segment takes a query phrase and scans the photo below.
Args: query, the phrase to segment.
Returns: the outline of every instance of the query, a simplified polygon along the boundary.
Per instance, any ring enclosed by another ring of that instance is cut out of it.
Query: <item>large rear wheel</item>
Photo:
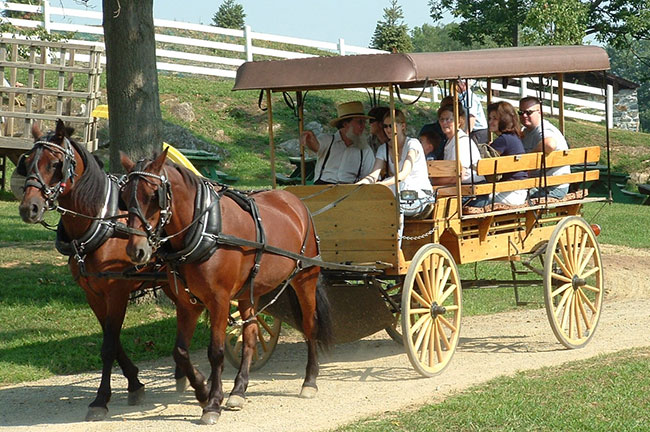
[[[459,340],[462,300],[461,285],[457,267],[449,251],[439,244],[427,244],[419,249],[412,260],[405,279],[402,296],[402,312],[401,316],[404,345],[411,363],[420,374],[429,377],[439,374],[447,367],[454,353]]]
[[[568,348],[580,348],[586,345],[593,336],[599,321],[604,293],[603,270],[600,250],[593,230],[581,217],[573,216],[561,220],[554,230],[547,245],[544,270],[544,294],[547,316],[553,331],[559,342]]]
[[[250,371],[254,371],[259,369],[268,361],[277,345],[280,333],[282,321],[270,315],[261,314],[256,317],[258,329],[258,339],[256,343],[252,361]],[[234,326],[229,326],[226,331],[225,352],[225,357],[233,367],[238,368],[240,367],[242,352],[242,327]],[[240,315],[236,309],[232,314],[233,319],[240,320]]]

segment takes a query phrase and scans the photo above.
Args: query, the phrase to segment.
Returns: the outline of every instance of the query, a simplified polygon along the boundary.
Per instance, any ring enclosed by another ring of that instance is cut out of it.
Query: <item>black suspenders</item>
[[[332,135],[332,140],[326,154],[325,158],[321,167],[321,170],[318,177],[314,182],[314,184],[318,184],[321,180],[322,174],[325,168],[327,163],[330,156],[331,150],[333,146],[333,142],[335,138],[335,134]],[[359,149],[360,151],[360,161],[358,170],[357,175],[355,179],[355,182],[359,180],[363,164],[363,149]]]

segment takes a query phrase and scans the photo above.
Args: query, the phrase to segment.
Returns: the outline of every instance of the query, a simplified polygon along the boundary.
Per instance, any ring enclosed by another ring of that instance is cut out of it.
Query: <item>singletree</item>
[[[402,22],[403,14],[401,6],[398,5],[397,0],[391,0],[390,6],[383,9],[384,13],[383,20],[378,21],[371,42],[371,47],[377,49],[385,50],[391,52],[410,52],[413,48],[413,44],[409,35],[408,26]]]
[[[213,17],[213,25],[219,27],[237,29],[243,29],[245,24],[245,15],[243,6],[235,2],[235,0],[224,0],[218,10]]]

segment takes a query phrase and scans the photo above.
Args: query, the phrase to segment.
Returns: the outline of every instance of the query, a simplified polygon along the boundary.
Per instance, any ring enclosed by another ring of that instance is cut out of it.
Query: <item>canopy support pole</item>
[[[304,130],[304,112],[303,108],[304,102],[302,91],[297,91],[296,94],[299,122],[299,137],[301,137]],[[302,140],[299,140],[301,161],[300,165],[301,179],[301,185],[306,185],[305,159],[305,149]]]
[[[268,124],[269,141],[270,149],[271,177],[272,181],[272,188],[275,189],[277,188],[276,178],[275,155],[275,150],[273,128],[272,99],[271,101],[271,90],[267,88],[266,93],[267,104]]]

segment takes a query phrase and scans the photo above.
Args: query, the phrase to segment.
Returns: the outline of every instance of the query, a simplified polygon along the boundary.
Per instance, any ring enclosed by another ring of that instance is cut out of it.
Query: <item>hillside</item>
[[[161,75],[159,80],[161,104],[164,119],[187,128],[195,135],[224,149],[228,154],[220,168],[227,173],[240,177],[240,184],[248,186],[261,186],[270,184],[270,161],[267,128],[267,113],[257,106],[259,93],[250,91],[232,92],[233,80],[169,75]],[[642,181],[647,181],[650,174],[650,134],[613,130],[610,133],[612,170],[639,173]],[[363,101],[368,107],[368,97],[365,93],[346,91],[308,92],[306,99],[305,122],[317,121],[324,125],[335,116],[335,103],[357,99]],[[274,128],[276,144],[298,136],[298,121],[293,112],[285,103],[281,94],[273,94]],[[605,128],[600,125],[585,122],[567,121],[566,132],[570,145],[576,147],[599,144],[605,146]],[[435,107],[427,103],[420,103],[406,107],[412,134],[416,134],[420,126],[435,119]],[[181,121],[170,112],[169,105],[176,102],[180,103],[187,102],[192,106],[196,119],[190,123]],[[279,173],[290,170],[286,155],[278,151],[277,156]],[[602,162],[606,161],[606,152],[602,152]],[[182,141],[171,144],[183,147]]]

